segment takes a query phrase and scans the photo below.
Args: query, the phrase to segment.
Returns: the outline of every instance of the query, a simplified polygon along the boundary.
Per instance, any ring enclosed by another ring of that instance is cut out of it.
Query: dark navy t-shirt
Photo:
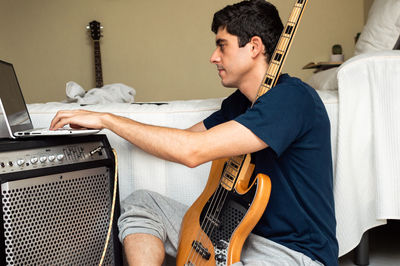
[[[220,110],[214,113],[203,121],[207,129],[227,121],[235,120],[250,130],[270,147],[252,154],[252,161],[255,165],[254,176],[258,173],[265,173],[271,178],[272,188],[269,203],[261,219],[252,232],[267,238],[319,261],[326,265],[338,265],[338,246],[336,238],[336,223],[334,210],[332,166],[330,135],[330,123],[324,106],[316,91],[300,80],[285,74],[280,76],[277,85],[265,94],[258,98],[253,107],[248,99],[238,90],[224,100]]]

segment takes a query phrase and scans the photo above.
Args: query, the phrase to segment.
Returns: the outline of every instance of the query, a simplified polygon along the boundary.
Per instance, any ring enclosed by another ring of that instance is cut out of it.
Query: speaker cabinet
[[[105,134],[83,137],[68,137],[13,141],[6,140],[0,141],[1,218],[0,230],[1,246],[0,261],[1,265],[98,265],[104,249],[110,218],[114,185],[115,159]],[[117,235],[118,231],[116,225],[119,214],[119,201],[117,197],[112,232],[103,265],[122,265],[121,247]]]

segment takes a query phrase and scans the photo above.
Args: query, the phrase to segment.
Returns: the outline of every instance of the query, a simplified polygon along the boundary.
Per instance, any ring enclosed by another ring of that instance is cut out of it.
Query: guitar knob
[[[215,257],[216,261],[221,262],[225,262],[226,258],[227,257],[223,254],[217,254]]]

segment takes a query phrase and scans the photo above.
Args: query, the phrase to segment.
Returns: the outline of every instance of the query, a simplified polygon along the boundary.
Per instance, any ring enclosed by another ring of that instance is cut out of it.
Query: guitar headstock
[[[89,30],[90,30],[90,34],[92,38],[95,41],[97,41],[102,37],[101,32],[102,28],[103,30],[103,26],[100,26],[100,22],[94,20],[90,22],[88,26],[85,27]]]

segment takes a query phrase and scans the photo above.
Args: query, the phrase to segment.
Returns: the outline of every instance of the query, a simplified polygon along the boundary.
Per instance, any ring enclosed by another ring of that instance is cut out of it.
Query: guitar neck
[[[103,87],[103,82],[102,67],[101,58],[100,45],[99,40],[95,40],[94,43],[94,51],[95,69],[95,75],[96,87],[99,88]]]
[[[261,96],[274,87],[280,74],[291,45],[299,23],[302,17],[306,5],[309,0],[296,0],[294,7],[290,15],[287,23],[283,31],[273,54],[269,63],[269,67],[261,85],[258,91],[256,99]]]

